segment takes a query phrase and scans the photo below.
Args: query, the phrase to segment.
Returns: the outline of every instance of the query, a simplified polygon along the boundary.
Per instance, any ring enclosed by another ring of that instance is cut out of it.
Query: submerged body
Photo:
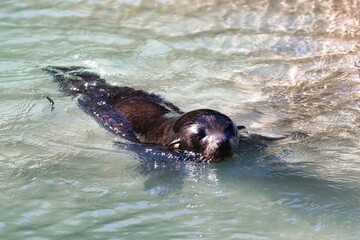
[[[53,75],[55,80],[60,83],[60,89],[65,92],[74,96],[81,95],[78,101],[81,108],[91,115],[111,131],[130,141],[161,146],[177,152],[188,151],[201,154],[201,158],[210,161],[220,161],[232,156],[237,148],[239,139],[238,128],[229,117],[219,112],[208,109],[201,109],[192,111],[185,113],[173,104],[166,101],[156,95],[127,87],[121,87],[109,85],[100,76],[81,67],[47,67],[45,70]]]

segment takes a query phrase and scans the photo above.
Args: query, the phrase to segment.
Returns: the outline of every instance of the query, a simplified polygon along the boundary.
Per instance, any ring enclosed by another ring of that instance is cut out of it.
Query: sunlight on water
[[[270,0],[256,1],[180,1],[170,0],[148,1],[103,1],[59,1],[53,2],[21,1],[1,1],[0,6],[0,150],[0,239],[137,239],[142,237],[165,239],[358,239],[360,235],[360,146],[359,142],[360,120],[360,7],[357,0],[337,1]],[[262,143],[242,146],[241,153],[231,161],[217,164],[182,162],[143,146],[121,147],[124,140],[108,132],[77,107],[76,100],[58,91],[58,85],[40,69],[48,65],[87,66],[103,76],[112,84],[132,87],[159,94],[185,111],[201,108],[212,108],[228,114],[237,124],[247,126],[249,131],[269,135],[303,132],[310,136],[304,139],[284,140],[266,145]],[[54,100],[54,111],[46,95]]]

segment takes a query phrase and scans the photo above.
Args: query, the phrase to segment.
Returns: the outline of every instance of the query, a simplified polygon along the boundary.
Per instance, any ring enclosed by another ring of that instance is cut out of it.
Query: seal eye
[[[206,133],[205,129],[200,128],[197,132],[193,134],[191,138],[192,138],[192,142],[194,143],[198,143],[199,142],[204,138],[206,137]]]

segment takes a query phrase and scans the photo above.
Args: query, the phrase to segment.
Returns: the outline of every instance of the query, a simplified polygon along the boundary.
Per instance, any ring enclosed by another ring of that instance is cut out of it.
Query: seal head
[[[183,151],[190,151],[201,154],[205,159],[211,162],[217,162],[233,156],[238,144],[239,138],[238,129],[231,119],[222,113],[208,109],[200,109],[185,113],[175,122],[172,128],[172,134],[169,134],[173,140],[167,145],[171,150],[180,152]]]

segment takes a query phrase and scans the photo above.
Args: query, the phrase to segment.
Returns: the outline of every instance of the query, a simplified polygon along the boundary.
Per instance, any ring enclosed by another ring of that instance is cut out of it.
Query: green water
[[[0,239],[306,239],[359,239],[360,235],[360,73],[360,5],[358,1],[271,1],[174,1],[170,0],[134,1],[30,1],[0,1]],[[78,108],[75,100],[58,91],[58,86],[40,69],[48,65],[86,66],[101,74],[112,84],[134,87],[159,94],[186,111],[198,108],[212,108],[225,113],[240,125],[246,125],[250,131],[266,134],[278,134],[296,131],[308,132],[311,137],[296,141],[282,141],[266,146],[247,146],[234,160],[218,164],[206,164],[157,161],[159,157],[113,146],[113,142],[122,140],[108,132]],[[53,112],[46,96],[51,97],[55,103]]]

